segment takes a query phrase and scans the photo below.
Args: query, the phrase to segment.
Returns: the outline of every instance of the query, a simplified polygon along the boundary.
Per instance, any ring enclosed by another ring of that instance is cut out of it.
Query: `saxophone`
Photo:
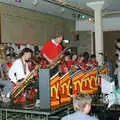
[[[8,72],[7,69],[7,62],[6,51],[8,47],[5,45],[0,44],[0,76],[2,80],[7,80],[8,79],[7,72]]]
[[[54,60],[54,64],[50,64],[46,67],[52,69],[53,68],[59,64],[63,58],[64,57],[64,53],[70,48],[68,47],[66,47]],[[62,57],[61,58],[61,56],[62,56]]]
[[[21,85],[16,86],[12,91],[10,95],[10,97],[14,99],[15,98],[17,98],[20,94],[24,92],[24,90],[31,82],[31,80],[34,76],[35,71],[39,69],[40,67],[40,65],[36,65],[36,67],[29,73],[27,77],[23,79],[23,81],[19,84]]]

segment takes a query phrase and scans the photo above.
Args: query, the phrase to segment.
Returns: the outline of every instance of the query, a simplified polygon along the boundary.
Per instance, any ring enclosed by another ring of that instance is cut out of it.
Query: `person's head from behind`
[[[75,111],[77,112],[81,112],[85,114],[88,114],[90,112],[91,108],[91,104],[92,100],[90,96],[87,94],[76,94],[73,98],[73,106]]]
[[[55,40],[56,43],[58,44],[62,43],[62,42],[64,38],[62,34],[57,34]]]
[[[21,56],[25,61],[29,61],[30,57],[31,58],[33,51],[29,48],[24,48],[21,52]]]

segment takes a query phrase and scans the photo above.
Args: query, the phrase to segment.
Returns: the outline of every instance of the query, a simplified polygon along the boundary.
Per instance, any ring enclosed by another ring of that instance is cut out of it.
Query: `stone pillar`
[[[104,1],[97,1],[95,2],[89,2],[88,1],[87,6],[93,9],[94,10],[95,18],[95,45],[96,57],[99,63],[99,65],[102,65],[103,61],[103,54],[102,56],[103,52],[103,38],[102,23],[102,10],[104,3]]]

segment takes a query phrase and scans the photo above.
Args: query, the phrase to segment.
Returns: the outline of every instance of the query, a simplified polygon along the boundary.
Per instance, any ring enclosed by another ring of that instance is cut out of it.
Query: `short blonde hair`
[[[75,94],[77,95],[73,96],[73,106],[75,111],[78,111],[83,112],[85,107],[87,104],[91,105],[92,99],[90,96],[91,95],[85,94]]]

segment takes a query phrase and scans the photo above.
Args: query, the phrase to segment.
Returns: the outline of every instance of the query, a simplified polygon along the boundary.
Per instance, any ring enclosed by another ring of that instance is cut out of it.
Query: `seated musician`
[[[65,53],[64,58],[64,60],[61,66],[61,70],[63,74],[65,74],[70,71],[72,66],[72,62],[71,58],[70,53]]]
[[[27,77],[27,76],[30,72],[29,68],[28,67],[28,61],[30,60],[32,53],[33,53],[31,49],[27,48],[24,48],[21,52],[20,57],[17,59],[15,61],[9,70],[8,73],[10,79],[14,85],[19,85],[22,80],[26,77]]]
[[[41,55],[45,58],[50,65],[54,65],[58,56],[59,56],[62,51],[62,49],[63,49],[61,44],[63,40],[63,36],[61,34],[57,34],[56,36],[57,37],[46,42],[41,51]],[[51,73],[54,75],[58,70],[58,66],[56,66],[52,71]]]
[[[84,59],[84,57],[81,53],[78,57],[78,65],[79,69],[84,70],[85,69],[84,66],[84,61],[83,63]]]
[[[81,70],[86,71],[89,67],[89,53],[88,52],[84,52],[82,56],[81,55],[82,62],[80,59],[79,62],[79,66]],[[81,61],[81,62],[80,63],[80,61]]]
[[[77,65],[78,63],[78,55],[77,54],[73,54],[72,57],[72,63],[73,65]]]
[[[89,64],[93,66],[91,67],[98,67],[98,61],[96,59],[96,55],[94,54],[92,54],[89,61]]]
[[[47,62],[45,58],[43,57],[41,57],[40,62],[41,68],[44,69],[47,67]]]

